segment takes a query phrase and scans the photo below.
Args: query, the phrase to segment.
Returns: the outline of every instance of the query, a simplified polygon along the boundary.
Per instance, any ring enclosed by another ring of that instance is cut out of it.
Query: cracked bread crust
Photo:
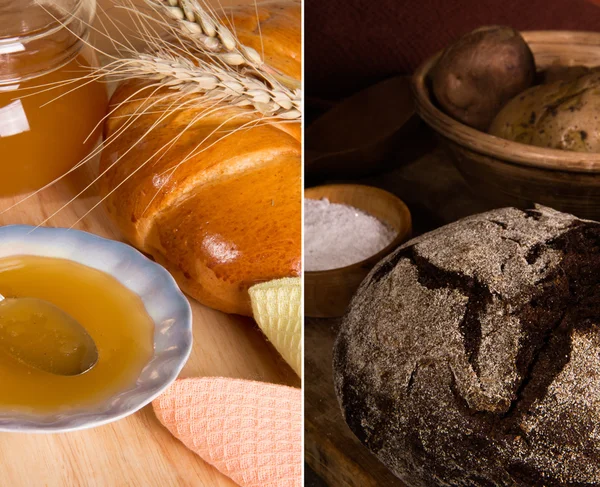
[[[345,419],[356,436],[409,486],[600,486],[600,225],[541,207],[526,211],[508,208],[477,215],[444,227],[407,243],[376,266],[359,288],[338,335],[334,350],[334,378],[336,391]]]

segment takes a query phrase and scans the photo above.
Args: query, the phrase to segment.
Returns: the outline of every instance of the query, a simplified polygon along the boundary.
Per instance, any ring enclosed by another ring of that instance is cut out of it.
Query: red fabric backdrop
[[[309,98],[340,99],[377,81],[393,75],[410,73],[427,57],[450,43],[461,35],[479,26],[497,24],[511,26],[520,30],[554,29],[600,31],[600,7],[587,0],[507,0],[501,1],[479,0],[305,0],[305,55],[306,93]]]

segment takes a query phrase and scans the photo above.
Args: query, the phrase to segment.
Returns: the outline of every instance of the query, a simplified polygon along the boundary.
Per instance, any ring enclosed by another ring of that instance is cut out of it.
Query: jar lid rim
[[[96,5],[95,0],[73,0],[67,5],[74,7],[69,10],[56,10],[61,7],[59,0],[30,0],[38,7],[37,14],[44,13],[30,24],[33,28],[28,31],[21,26],[22,34],[5,38],[0,37],[0,85],[11,84],[36,77],[59,68],[75,56],[86,42],[89,30],[95,14]],[[14,5],[10,0],[6,0],[3,5],[0,0],[0,13],[14,10]],[[38,21],[45,18],[45,22]],[[68,4],[63,2],[62,7]],[[50,21],[53,17],[55,22]]]
[[[65,10],[61,13],[56,11],[56,3],[52,4],[48,7],[44,6],[44,0],[32,0],[31,4],[35,10],[34,15],[29,15],[29,18],[34,17],[40,18],[38,22],[30,21],[28,23],[20,22],[20,30],[16,31],[0,31],[0,45],[6,46],[10,44],[22,43],[49,36],[62,29],[68,28],[71,23],[75,20],[79,20],[83,22],[87,22],[91,20],[88,15],[82,15],[85,10],[86,0],[75,0],[71,10]],[[19,11],[19,16],[26,17],[32,11],[32,7],[26,8]],[[2,22],[6,25],[10,25],[12,22]],[[17,24],[19,19],[15,19]]]

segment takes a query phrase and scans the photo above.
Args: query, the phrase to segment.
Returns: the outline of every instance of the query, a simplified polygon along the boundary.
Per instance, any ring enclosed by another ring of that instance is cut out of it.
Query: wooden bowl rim
[[[398,233],[394,240],[383,249],[377,253],[361,261],[346,266],[333,269],[314,271],[304,271],[305,277],[324,277],[339,273],[345,273],[361,267],[373,266],[390,253],[401,244],[411,237],[412,229],[412,217],[409,209],[402,199],[390,192],[374,186],[358,184],[326,184],[305,189],[304,199],[315,199],[308,197],[307,192],[313,189],[348,188],[360,188],[368,190],[375,194],[380,195],[384,194],[388,197],[396,201],[400,209],[400,214],[406,225],[404,229]]]
[[[538,147],[500,138],[470,127],[454,119],[437,108],[432,101],[426,84],[428,75],[443,52],[443,49],[428,59],[417,69],[412,78],[412,86],[418,113],[426,123],[442,136],[460,145],[483,155],[520,165],[558,171],[590,173],[600,172],[600,153],[585,153]],[[535,44],[563,46],[568,45],[585,45],[598,48],[600,57],[600,33],[579,31],[526,31],[521,33],[535,53]]]

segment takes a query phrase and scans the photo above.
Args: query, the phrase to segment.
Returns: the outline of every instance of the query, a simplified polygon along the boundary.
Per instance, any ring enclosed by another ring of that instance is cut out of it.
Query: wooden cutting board
[[[85,431],[52,435],[0,433],[0,485],[15,487],[109,487],[124,486],[133,487],[208,486],[220,487],[236,485],[181,444],[157,421],[150,405],[135,414],[112,424]],[[192,300],[194,324],[194,344],[191,356],[180,377],[216,376],[248,379],[300,387],[300,381],[265,338],[251,319],[227,315],[203,306]],[[69,179],[48,189],[9,211],[0,214],[0,225],[13,224],[38,224],[71,199],[91,181],[97,173],[97,161],[71,175]],[[49,221],[48,226],[70,227],[99,201],[95,188],[92,188]],[[121,237],[100,206],[75,227],[105,237],[121,241]],[[0,199],[0,212],[11,206],[18,198]],[[108,8],[110,0],[99,2]]]

